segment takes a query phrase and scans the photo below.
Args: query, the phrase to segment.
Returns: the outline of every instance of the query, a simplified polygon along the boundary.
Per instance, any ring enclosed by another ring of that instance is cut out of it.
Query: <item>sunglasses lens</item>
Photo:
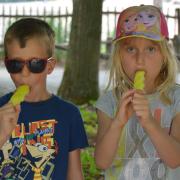
[[[46,60],[42,59],[33,59],[28,62],[28,66],[31,72],[34,73],[39,73],[43,72],[46,66],[47,62]]]
[[[5,63],[5,65],[9,73],[17,73],[21,72],[23,67],[23,63],[21,61],[15,60],[6,60]]]

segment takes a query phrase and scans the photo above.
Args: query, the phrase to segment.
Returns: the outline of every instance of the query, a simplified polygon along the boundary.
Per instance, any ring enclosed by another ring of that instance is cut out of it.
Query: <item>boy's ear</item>
[[[47,70],[48,74],[51,74],[55,67],[56,63],[56,59],[54,58],[51,59],[51,60],[47,62]]]

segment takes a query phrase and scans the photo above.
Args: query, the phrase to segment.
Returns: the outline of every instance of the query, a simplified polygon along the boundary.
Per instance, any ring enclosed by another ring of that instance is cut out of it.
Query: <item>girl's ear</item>
[[[54,58],[51,59],[51,60],[47,62],[47,73],[50,74],[51,74],[55,67],[56,63],[56,59]]]

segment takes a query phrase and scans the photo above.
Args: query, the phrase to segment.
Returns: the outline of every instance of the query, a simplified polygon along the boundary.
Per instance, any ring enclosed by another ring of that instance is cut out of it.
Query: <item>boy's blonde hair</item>
[[[7,29],[4,40],[4,48],[5,58],[9,57],[8,56],[8,44],[10,44],[13,40],[17,40],[18,41],[21,48],[24,48],[26,45],[26,43],[29,39],[34,38],[40,39],[45,45],[48,57],[49,57],[53,56],[54,52],[55,43],[54,36],[55,38],[55,34],[51,27],[44,21],[39,19],[33,18],[23,18],[15,22]]]
[[[158,76],[155,82],[156,84],[157,90],[160,94],[160,97],[163,103],[167,104],[171,103],[170,99],[168,95],[169,89],[176,83],[177,67],[177,60],[174,52],[172,47],[170,47],[170,45],[166,39],[162,40],[164,41],[157,42],[160,48],[162,54],[164,58],[163,64],[159,75]],[[125,73],[122,67],[121,60],[122,59],[121,54],[121,46],[123,43],[123,39],[119,41],[115,42],[113,51],[112,56],[112,63],[110,73],[109,82],[107,88],[108,88],[112,85],[116,98],[119,99],[122,93],[129,89],[133,88],[133,83],[128,77]]]

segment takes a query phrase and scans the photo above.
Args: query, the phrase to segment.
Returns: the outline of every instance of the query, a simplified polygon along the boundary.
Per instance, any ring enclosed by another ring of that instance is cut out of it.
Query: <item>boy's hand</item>
[[[5,142],[2,143],[1,141],[0,144],[1,144],[5,143],[11,135],[11,134],[15,127],[16,126],[19,115],[20,109],[20,105],[14,106],[10,103],[7,103],[7,104],[1,107],[0,110],[0,140]]]
[[[149,123],[152,122],[153,117],[152,116],[149,106],[149,103],[146,97],[145,98],[145,94],[144,91],[136,90],[134,94],[133,101],[132,100],[133,106],[133,108],[135,112],[137,117],[138,117],[140,122],[143,128],[144,127]]]
[[[123,93],[119,107],[115,119],[120,121],[120,126],[124,126],[127,122],[128,120],[131,116],[133,112],[132,101],[135,90],[128,90],[127,92]]]

